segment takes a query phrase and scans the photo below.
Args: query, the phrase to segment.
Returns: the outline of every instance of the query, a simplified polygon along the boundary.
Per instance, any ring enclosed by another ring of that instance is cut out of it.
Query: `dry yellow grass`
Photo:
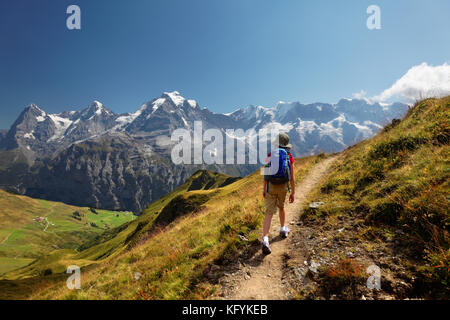
[[[212,190],[189,191],[188,193],[213,193],[207,202],[203,203],[200,210],[182,217],[161,229],[154,229],[143,235],[133,248],[111,257],[97,265],[82,271],[82,290],[68,291],[63,283],[58,283],[35,294],[30,298],[39,299],[176,299],[191,298],[198,299],[207,298],[215,288],[201,283],[203,270],[215,260],[228,255],[232,256],[236,251],[245,247],[248,243],[239,239],[238,234],[246,235],[250,243],[259,238],[261,222],[264,216],[264,205],[262,195],[262,177],[258,172],[223,188]],[[296,159],[296,180],[301,179],[321,156]],[[136,273],[140,275],[139,279],[135,279]]]

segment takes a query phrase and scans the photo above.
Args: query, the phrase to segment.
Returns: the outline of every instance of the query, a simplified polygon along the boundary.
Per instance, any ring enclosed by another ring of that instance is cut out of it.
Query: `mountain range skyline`
[[[9,126],[0,127],[0,130],[4,131],[8,131],[23,111],[29,108],[35,108],[41,111],[46,115],[58,116],[59,115],[67,115],[86,112],[93,107],[97,106],[115,114],[125,117],[128,115],[132,115],[140,110],[123,113],[118,113],[108,106],[99,101],[94,99],[84,107],[81,106],[77,107],[73,106],[67,107],[62,107],[62,112],[48,113],[45,111],[45,107],[35,102],[31,102],[27,105],[23,106],[17,117],[13,120]],[[352,100],[363,101],[371,105],[379,104],[381,106],[389,106],[400,102],[398,101],[389,103],[372,101],[369,99],[356,94],[352,97],[343,97],[336,102],[328,102],[320,101],[304,103],[299,100],[297,101],[289,101],[279,100],[274,106],[265,106],[258,104],[251,104],[241,107],[237,107],[231,112],[212,112],[216,114],[230,115],[240,110],[251,108],[261,108],[267,110],[272,110],[277,109],[280,105],[285,104],[297,103],[306,105],[311,104],[326,104],[335,105],[343,100],[354,101]],[[176,90],[170,91],[171,90],[162,92],[162,95],[170,94],[179,95],[181,96],[181,98],[196,104],[199,108],[211,110],[208,106],[203,106],[198,103],[197,99],[186,99],[182,97],[180,91]],[[145,106],[151,99],[141,104],[139,109]]]
[[[411,67],[404,75],[397,80],[388,88],[373,96],[369,96],[365,90],[355,93],[353,93],[351,97],[343,95],[339,100],[345,99],[354,100],[354,99],[364,101],[370,105],[378,104],[382,106],[388,106],[400,102],[411,106],[418,100],[429,97],[442,97],[450,94],[450,65],[446,63],[435,66],[430,65],[425,62],[419,65]],[[251,107],[260,107],[266,109],[276,109],[278,105],[282,104],[295,102],[300,103],[301,100],[293,100],[293,102],[287,102],[280,100],[272,106],[264,106],[260,104],[249,104],[245,107],[239,106],[235,107],[231,112],[216,112],[214,106],[207,106],[199,107],[208,109],[215,113],[228,115],[239,110]],[[80,107],[64,107],[58,108],[60,112],[55,112],[51,114],[57,115],[65,112],[69,109],[75,112],[86,109],[95,104],[103,105],[104,104],[95,98],[88,107],[84,108]],[[131,114],[135,111],[131,107],[127,107],[127,112],[123,113],[112,111],[114,108],[107,108],[114,113],[123,115],[127,114]],[[331,103],[318,100],[303,104],[325,103],[330,104],[338,104],[339,101]],[[2,131],[8,130],[11,125],[0,127],[0,136]],[[169,91],[163,91],[163,94],[172,93],[179,95],[179,91]],[[27,106],[40,106],[35,102],[31,102]],[[0,124],[5,122],[5,117],[2,117]],[[142,103],[141,107],[149,102]],[[196,103],[198,100],[191,100]]]
[[[170,158],[175,143],[170,136],[177,129],[193,130],[195,121],[201,121],[203,130],[218,129],[223,135],[229,129],[241,129],[245,131],[246,159],[249,152],[258,146],[257,133],[260,129],[277,130],[288,134],[291,138],[292,152],[297,157],[317,154],[321,152],[338,152],[374,135],[394,118],[402,118],[408,109],[407,105],[400,103],[388,105],[369,102],[363,99],[342,99],[335,104],[322,103],[304,104],[297,102],[280,102],[274,107],[250,106],[225,114],[211,112],[208,108],[201,108],[195,99],[183,97],[178,91],[164,93],[137,107],[130,113],[116,114],[97,100],[84,109],[67,111],[56,114],[48,113],[36,105],[30,105],[22,112],[8,131],[0,136],[0,154],[7,160],[4,176],[0,176],[0,186],[21,194],[78,205],[112,209],[126,209],[137,213],[154,200],[177,187],[199,169],[206,169],[234,176],[244,176],[256,170],[259,165],[248,162],[236,165],[220,163],[193,165],[189,163],[177,165]],[[234,140],[241,139],[237,136],[230,137]]]
[[[353,110],[345,109],[347,119],[354,122],[360,122],[363,117],[365,122],[379,129],[395,116],[401,116],[407,105],[397,102],[389,104],[371,101],[364,98],[343,98],[333,104],[321,102],[306,104],[298,102],[289,102],[279,101],[275,106],[267,107],[256,105],[251,105],[237,109],[229,113],[218,113],[210,111],[207,107],[201,107],[196,99],[186,99],[177,91],[171,92],[163,92],[161,96],[152,99],[144,103],[134,112],[118,114],[111,110],[101,102],[96,100],[83,109],[75,110],[68,110],[58,113],[48,113],[39,106],[33,103],[26,107],[8,130],[1,130],[8,132],[12,131],[14,127],[24,121],[24,117],[31,115],[37,127],[50,121],[54,127],[52,135],[46,138],[45,142],[49,143],[65,139],[65,135],[71,135],[80,123],[93,122],[97,127],[99,122],[108,122],[98,128],[89,128],[89,133],[83,136],[83,140],[91,138],[97,135],[112,131],[131,130],[128,126],[132,126],[136,122],[146,122],[167,100],[176,108],[186,107],[202,111],[206,111],[212,115],[222,116],[234,122],[234,124],[218,123],[216,128],[228,127],[238,129],[239,123],[245,131],[250,128],[259,129],[266,124],[281,123],[285,124],[297,120],[288,116],[293,109],[303,110],[303,115],[295,114],[298,119],[321,123],[325,121],[330,121],[339,117],[339,113],[332,109],[340,105],[354,105]],[[190,114],[185,114],[181,117],[182,123],[179,127],[192,128],[190,124],[194,119],[189,119]],[[34,130],[27,125],[23,135],[27,139],[36,139],[33,134]],[[390,111],[390,115],[377,116],[371,119],[373,112],[385,112]],[[72,139],[71,144],[82,141]],[[363,104],[362,110],[356,109]],[[172,126],[172,130],[177,128]],[[285,130],[282,126],[280,129]]]

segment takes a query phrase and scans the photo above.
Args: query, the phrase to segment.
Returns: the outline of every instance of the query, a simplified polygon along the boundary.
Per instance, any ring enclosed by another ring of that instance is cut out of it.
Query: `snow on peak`
[[[177,106],[182,106],[183,102],[184,104],[185,99],[186,98],[182,97],[178,91],[174,91],[172,92],[165,92],[163,93],[163,97],[167,97]]]
[[[87,114],[91,115],[91,119],[94,115],[98,115],[98,116],[103,114],[112,115],[112,112],[105,107],[102,103],[96,100],[94,100],[89,106],[87,109]]]
[[[42,115],[44,116],[47,114],[35,104],[30,104],[27,109],[34,110],[38,112]]]
[[[178,107],[182,107],[186,102],[190,107],[195,108],[199,106],[195,100],[190,100],[186,99],[177,91],[170,92],[164,92],[160,97],[143,104],[137,111],[133,113],[129,113],[119,116],[116,120],[117,125],[112,130],[117,130],[125,127],[141,116],[145,116],[148,120],[152,115],[152,114],[158,110],[160,106],[161,106],[168,101],[172,101],[174,105]]]
[[[90,107],[88,108],[96,110],[95,111],[95,114],[100,115],[101,115],[101,113],[105,110],[102,103],[96,100],[90,105]]]
[[[153,107],[154,110],[160,106],[164,103],[165,103],[166,99],[164,98],[159,98],[157,99],[152,103]]]
[[[41,122],[45,121],[46,117],[46,115],[44,111],[43,114],[39,116],[36,117],[37,122]]]
[[[95,99],[91,105],[92,106],[99,107],[97,108],[102,108],[103,106],[104,105],[100,102],[96,100]]]
[[[260,105],[257,106],[253,105],[248,105],[247,107],[241,108],[236,110],[236,111],[226,114],[240,120],[248,120],[256,118],[257,119],[269,113],[273,115],[272,109],[271,108],[267,108]]]
[[[297,103],[286,102],[282,102],[280,101],[275,107],[277,119],[281,119],[285,117],[288,112],[295,108],[296,104]]]
[[[198,106],[197,101],[195,100],[187,100],[188,104],[192,107],[194,108]]]
[[[61,117],[55,114],[50,114],[52,115],[48,115],[53,122],[55,126],[55,132],[53,136],[49,139],[48,138],[48,142],[52,141],[59,140],[63,138],[64,134],[73,122],[73,121],[70,120],[66,118]]]
[[[26,110],[31,111],[35,118],[36,118],[37,122],[44,122],[47,116],[46,112],[41,109],[35,104],[30,104],[26,109]]]
[[[121,129],[125,127],[129,124],[131,123],[137,118],[148,108],[150,104],[148,103],[144,103],[137,111],[133,113],[129,113],[119,116],[116,120],[117,125],[112,129],[113,131]],[[158,99],[152,103],[154,112],[157,108],[156,104],[161,103],[157,106],[165,102],[163,101],[159,101],[158,103]]]
[[[169,99],[178,107],[184,106],[183,105],[185,101],[192,107],[196,107],[197,106],[197,102],[194,100],[190,100],[186,99],[177,91],[173,91],[171,92],[164,92],[161,98],[160,99],[168,98]]]

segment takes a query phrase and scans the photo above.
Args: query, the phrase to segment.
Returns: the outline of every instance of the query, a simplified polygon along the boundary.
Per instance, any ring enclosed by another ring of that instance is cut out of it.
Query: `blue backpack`
[[[289,152],[283,148],[278,148],[272,152],[270,156],[270,160],[266,167],[270,167],[267,173],[264,177],[265,180],[270,182],[273,184],[282,184],[290,181],[290,163]],[[275,172],[276,167],[270,164],[278,162],[278,168]]]

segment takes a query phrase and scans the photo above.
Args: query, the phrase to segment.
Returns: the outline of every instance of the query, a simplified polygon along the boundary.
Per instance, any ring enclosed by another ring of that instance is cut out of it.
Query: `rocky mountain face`
[[[170,192],[183,183],[196,171],[200,168],[220,172],[228,172],[235,176],[242,176],[247,174],[251,166],[203,165],[198,166],[190,165],[174,165],[167,154],[155,152],[143,140],[137,139],[127,133],[110,132],[100,137],[73,144],[53,158],[33,167],[34,174],[30,175],[31,179],[27,183],[26,194],[35,197],[43,197],[47,199],[67,203],[77,203],[81,206],[87,206],[99,208],[115,208],[119,210],[129,210],[139,214],[150,203]]]
[[[4,137],[5,137],[8,132],[8,130],[0,129],[0,144],[2,140]]]
[[[408,107],[399,103],[390,105],[370,104],[363,100],[344,99],[335,104],[317,103],[304,105],[297,102],[291,103],[280,102],[275,107],[249,106],[228,114],[217,114],[199,106],[195,100],[187,100],[176,91],[166,93],[144,104],[134,113],[116,114],[97,101],[81,111],[69,111],[57,114],[48,114],[36,105],[30,105],[22,112],[9,131],[0,135],[0,185],[28,195],[77,205],[119,210],[125,209],[139,212],[147,205],[180,185],[197,169],[207,169],[237,176],[252,173],[258,165],[231,165],[219,164],[207,165],[173,164],[170,157],[174,142],[170,140],[173,130],[183,128],[192,132],[194,121],[202,121],[203,130],[217,128],[223,132],[227,129],[244,129],[247,133],[250,146],[256,146],[256,134],[258,130],[276,128],[290,135],[294,156],[301,156],[324,152],[340,151],[349,146],[372,136],[394,118],[402,118]],[[24,162],[29,166],[29,173],[24,175]],[[16,167],[21,167],[21,174],[15,176]]]

